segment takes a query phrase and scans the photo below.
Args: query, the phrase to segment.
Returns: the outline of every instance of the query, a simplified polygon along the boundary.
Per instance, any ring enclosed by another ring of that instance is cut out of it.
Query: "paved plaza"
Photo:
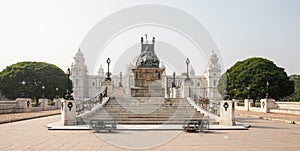
[[[179,150],[220,150],[224,151],[229,150],[247,150],[252,151],[283,150],[294,151],[299,150],[300,146],[300,125],[274,121],[264,120],[258,118],[238,117],[238,120],[251,125],[250,130],[210,130],[205,133],[189,133],[169,130],[169,132],[179,133],[174,138],[167,142],[152,148],[148,148],[148,150],[170,150],[174,151]],[[49,130],[44,126],[50,123],[56,122],[60,120],[60,116],[58,115],[40,118],[16,122],[3,124],[0,125],[0,150],[128,150],[126,148],[122,148],[109,144],[111,143],[108,137],[104,140],[100,136],[112,136],[119,139],[126,145],[126,141],[137,140],[137,143],[147,143],[147,141],[138,141],[138,138],[133,138],[134,134],[142,132],[152,136],[152,139],[158,133],[164,133],[168,130],[128,131],[118,131],[110,133],[100,133],[96,134],[88,130],[83,131],[75,130],[71,131],[55,130]]]

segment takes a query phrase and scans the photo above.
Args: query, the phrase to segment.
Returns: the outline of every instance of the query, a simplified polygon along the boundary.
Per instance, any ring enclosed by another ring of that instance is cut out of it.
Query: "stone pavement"
[[[13,122],[18,121],[29,119],[41,117],[43,117],[47,116],[60,114],[60,109],[56,110],[51,110],[45,111],[33,112],[17,113],[4,114],[0,114],[0,124],[5,123]]]
[[[71,131],[49,130],[44,126],[50,123],[56,122],[60,120],[60,116],[58,115],[46,117],[4,124],[0,124],[0,150],[104,150],[127,150],[125,149],[111,144],[118,143],[117,146],[127,145],[126,147],[130,149],[133,142],[136,144],[146,144],[154,139],[162,139],[156,135],[167,133],[166,130],[133,131],[127,130],[122,131],[120,130],[111,133],[105,132],[96,134],[88,130],[82,131]],[[183,150],[203,150],[242,151],[274,151],[279,150],[298,151],[300,147],[300,125],[259,119],[260,118],[237,117],[237,120],[251,125],[250,130],[210,130],[205,133],[188,133],[180,131],[169,131],[172,133],[177,133],[177,135],[164,142],[160,142],[160,145],[155,145],[156,147],[149,146],[148,150],[170,150],[174,151]],[[146,133],[149,139],[143,140],[142,137]],[[136,135],[141,137],[133,137]],[[115,138],[115,142],[111,141]]]
[[[289,123],[296,124],[300,124],[300,115],[290,114],[273,113],[254,112],[250,111],[235,110],[235,114],[238,116],[239,115],[249,117],[253,117],[267,120],[271,120],[276,121]]]

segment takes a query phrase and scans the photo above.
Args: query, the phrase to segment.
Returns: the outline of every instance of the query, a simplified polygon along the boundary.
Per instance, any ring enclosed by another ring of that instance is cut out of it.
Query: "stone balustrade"
[[[40,104],[38,107],[32,106],[31,102],[33,101],[29,98],[17,98],[16,100],[12,101],[0,101],[0,114],[7,113],[13,113],[30,112],[41,111],[58,109],[61,108],[61,104],[59,100],[57,99],[54,100],[55,104],[54,106],[49,106],[48,103],[48,99],[41,99],[39,100]]]

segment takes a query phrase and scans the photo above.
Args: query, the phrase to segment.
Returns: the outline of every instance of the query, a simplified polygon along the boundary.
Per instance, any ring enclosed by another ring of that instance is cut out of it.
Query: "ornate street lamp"
[[[189,69],[188,68],[190,61],[187,57],[186,61],[187,67],[187,80],[189,77]]]
[[[267,100],[269,96],[269,81],[267,81],[266,85],[267,89],[266,98]]]
[[[68,76],[67,83],[67,93],[65,97],[65,99],[70,100],[74,100],[74,99],[70,92],[70,84],[69,80],[70,82],[70,77],[72,73],[71,72],[70,68],[68,68],[66,72],[67,78]]]
[[[42,89],[43,91],[42,98],[45,98],[45,86],[43,84]]]
[[[123,87],[122,84],[122,72],[120,72],[120,78],[119,87]]]
[[[111,81],[109,69],[109,65],[111,62],[110,58],[107,59],[108,68],[107,79],[106,77],[105,81]]]

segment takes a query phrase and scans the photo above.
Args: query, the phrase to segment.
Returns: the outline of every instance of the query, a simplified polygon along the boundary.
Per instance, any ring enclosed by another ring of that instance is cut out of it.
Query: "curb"
[[[281,119],[272,118],[259,116],[251,115],[241,114],[237,114],[240,116],[251,117],[261,119],[275,121],[279,122],[283,122],[291,124],[295,124],[300,125],[300,122],[287,120]]]
[[[31,117],[16,119],[7,120],[3,121],[0,121],[0,124],[10,123],[15,122],[27,120],[38,118],[40,118],[49,116],[58,115],[62,113],[51,113],[53,114],[42,115]]]

